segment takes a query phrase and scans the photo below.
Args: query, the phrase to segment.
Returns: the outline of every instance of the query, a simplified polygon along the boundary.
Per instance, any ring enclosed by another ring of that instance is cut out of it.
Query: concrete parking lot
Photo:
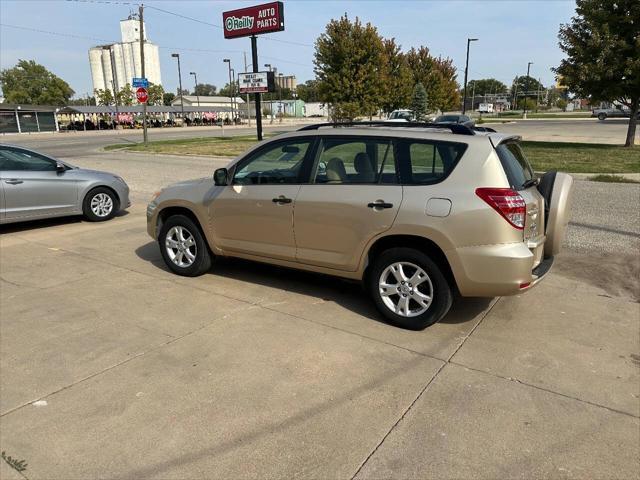
[[[638,185],[602,185],[577,181],[576,200],[566,249],[548,279],[526,295],[502,299],[461,299],[443,321],[421,332],[407,332],[385,324],[357,285],[337,279],[233,260],[222,260],[205,276],[192,279],[172,276],[163,265],[158,248],[145,233],[145,205],[153,191],[175,180],[210,175],[225,159],[104,153],[85,146],[64,157],[76,165],[109,170],[125,177],[131,186],[133,204],[127,213],[101,225],[70,219],[6,226],[0,237],[0,450],[29,465],[22,474],[0,461],[1,479],[188,478],[638,478],[640,471],[640,294],[638,290],[640,221],[637,215]]]

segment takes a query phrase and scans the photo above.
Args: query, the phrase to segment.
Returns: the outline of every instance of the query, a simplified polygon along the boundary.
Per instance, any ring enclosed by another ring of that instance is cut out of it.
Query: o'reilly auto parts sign
[[[284,14],[282,1],[269,3],[240,9],[231,11],[223,12],[223,16],[224,38],[233,38],[249,36],[284,30]]]

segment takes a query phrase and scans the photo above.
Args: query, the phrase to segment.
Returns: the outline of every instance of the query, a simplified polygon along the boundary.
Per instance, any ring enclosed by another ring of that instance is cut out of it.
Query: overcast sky
[[[472,45],[468,79],[494,77],[510,85],[514,76],[526,74],[527,62],[533,61],[531,75],[549,86],[555,80],[550,68],[557,65],[563,56],[557,45],[558,25],[568,22],[574,13],[574,0],[504,0],[374,1],[286,0],[285,5],[285,31],[259,37],[258,44],[260,64],[271,63],[282,73],[296,75],[299,83],[313,78],[313,43],[329,21],[345,13],[375,25],[384,37],[394,37],[404,50],[425,44],[433,54],[452,58],[458,70],[458,81],[463,82],[467,36],[481,39]],[[78,96],[85,96],[92,88],[87,50],[96,44],[120,41],[119,21],[137,9],[137,2],[101,0],[64,1],[60,0],[0,0],[0,68],[12,67],[19,59],[32,59],[44,65],[69,83]],[[145,1],[145,20],[148,39],[159,46],[162,78],[165,90],[176,92],[177,68],[171,53],[180,52],[184,86],[193,89],[188,72],[197,71],[199,83],[212,83],[219,87],[226,83],[228,74],[222,58],[230,57],[236,71],[243,71],[243,50],[251,63],[249,38],[224,40],[222,29],[157,10],[153,7],[221,26],[223,11],[265,2],[217,1],[152,1]],[[63,34],[67,36],[17,29],[7,25]]]

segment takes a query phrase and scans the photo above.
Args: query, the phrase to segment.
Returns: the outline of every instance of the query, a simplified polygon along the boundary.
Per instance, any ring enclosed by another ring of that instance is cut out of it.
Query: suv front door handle
[[[24,183],[23,182],[22,180],[16,179],[11,179],[9,180],[5,180],[5,183],[13,185],[20,184]]]
[[[272,202],[279,204],[287,204],[292,202],[292,199],[284,197],[283,195],[278,196],[280,197],[274,198],[273,197]]]
[[[391,203],[384,202],[383,200],[377,200],[376,202],[368,203],[367,207],[371,208],[376,209],[378,208],[383,209],[393,208],[393,204]]]

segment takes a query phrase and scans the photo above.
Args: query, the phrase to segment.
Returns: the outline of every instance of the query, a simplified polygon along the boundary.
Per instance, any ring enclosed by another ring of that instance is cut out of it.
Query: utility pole
[[[144,45],[144,28],[143,11],[144,7],[142,3],[139,7],[140,36],[140,43],[141,65],[141,77],[145,79],[145,68]],[[143,102],[143,141],[146,146],[148,142],[147,127],[147,102]]]
[[[468,73],[469,53],[470,44],[472,41],[476,41],[479,39],[475,38],[468,38],[467,41],[466,62],[465,67],[464,88],[463,99],[462,114],[466,114],[466,104],[467,84]]]
[[[250,104],[249,95],[247,92],[246,96],[247,110],[247,117],[249,127],[251,125],[250,112]],[[247,64],[246,51],[243,51],[244,61],[244,72],[247,72]]]
[[[180,96],[180,100],[182,120],[181,125],[184,126],[185,124],[184,113],[183,92],[181,78],[181,76],[180,55],[176,53],[171,54],[172,58],[177,58],[178,69],[179,83],[179,90],[178,95]]]
[[[274,120],[273,107],[273,93],[270,93],[270,115],[271,113],[270,123],[272,124]],[[264,64],[264,67],[269,69],[269,72],[272,72],[272,65],[270,64]]]
[[[526,96],[528,92],[529,94],[530,82],[530,76],[529,78],[530,70],[530,66],[534,63],[532,62],[528,62],[527,72],[526,85],[524,95],[524,104],[523,119],[527,118],[527,98]]]
[[[517,110],[517,94],[519,77],[517,75],[513,86],[514,93],[513,91],[513,103],[512,108],[513,110]]]
[[[229,80],[230,100],[231,113],[232,119],[234,116],[233,95],[233,88],[231,72],[231,60],[229,59],[223,59],[223,62],[228,64]]]
[[[540,94],[541,79],[539,77],[538,82],[539,82],[538,84],[536,100],[536,108],[535,110],[537,114]]]

